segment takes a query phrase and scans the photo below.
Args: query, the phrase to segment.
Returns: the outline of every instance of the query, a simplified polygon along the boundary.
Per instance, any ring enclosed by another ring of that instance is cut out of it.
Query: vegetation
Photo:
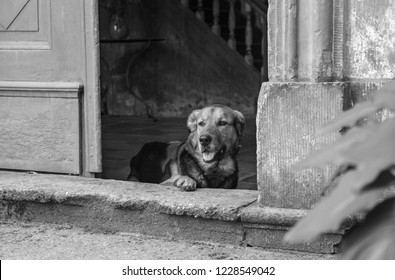
[[[395,201],[393,187],[395,180],[395,118],[393,112],[395,112],[395,80],[386,83],[371,100],[355,105],[352,109],[342,113],[322,129],[322,133],[333,131],[345,130],[346,132],[334,143],[313,154],[303,161],[297,164],[296,168],[300,169],[309,168],[320,168],[329,163],[333,163],[340,167],[330,182],[337,181],[326,197],[288,232],[284,239],[291,242],[312,241],[321,234],[338,231],[346,220],[361,214],[363,222],[352,230],[342,243],[341,252],[341,257],[347,259],[395,259]],[[367,121],[373,114],[386,116],[382,122]]]

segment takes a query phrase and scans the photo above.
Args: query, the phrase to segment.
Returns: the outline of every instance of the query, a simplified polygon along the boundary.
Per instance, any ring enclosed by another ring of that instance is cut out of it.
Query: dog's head
[[[193,111],[188,118],[187,125],[190,131],[189,141],[194,150],[195,154],[198,154],[202,159],[204,163],[210,163],[219,161],[228,156],[235,157],[238,151],[241,137],[243,133],[245,125],[245,120],[243,114],[226,106],[220,105],[212,105],[199,110]]]

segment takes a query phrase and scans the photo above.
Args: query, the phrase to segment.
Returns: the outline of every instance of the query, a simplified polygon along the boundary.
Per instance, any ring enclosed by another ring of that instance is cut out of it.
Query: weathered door
[[[75,174],[90,176],[101,171],[101,140],[98,74],[98,33],[97,0],[0,0],[0,169],[25,170]]]

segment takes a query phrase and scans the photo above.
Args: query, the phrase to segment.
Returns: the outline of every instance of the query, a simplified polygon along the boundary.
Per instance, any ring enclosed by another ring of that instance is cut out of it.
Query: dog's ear
[[[234,125],[236,129],[237,135],[239,137],[241,137],[243,134],[245,126],[245,120],[244,115],[240,112],[236,110],[234,110],[235,117],[234,121]]]
[[[189,116],[187,122],[187,126],[189,130],[190,133],[194,132],[196,130],[197,126],[197,119],[201,111],[201,109],[197,110],[194,110]]]

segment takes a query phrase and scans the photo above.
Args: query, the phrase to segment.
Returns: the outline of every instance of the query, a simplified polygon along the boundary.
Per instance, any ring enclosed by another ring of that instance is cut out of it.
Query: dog
[[[238,180],[238,166],[236,160],[245,126],[245,119],[242,113],[223,105],[211,105],[202,109],[194,110],[187,119],[187,125],[190,134],[185,142],[176,141],[167,143],[161,142],[151,142],[144,145],[137,155],[130,160],[130,173],[127,180],[168,185],[173,185],[185,191],[193,191],[197,188],[219,188],[232,189],[237,188]]]

